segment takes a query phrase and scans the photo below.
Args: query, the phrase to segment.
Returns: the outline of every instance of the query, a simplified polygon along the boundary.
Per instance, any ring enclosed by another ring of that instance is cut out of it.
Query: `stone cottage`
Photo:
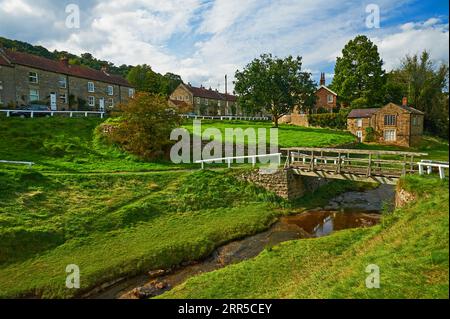
[[[107,108],[111,108],[120,103],[124,103],[130,98],[134,96],[134,88],[126,80],[119,76],[109,74],[106,68],[95,70],[87,67],[69,64],[68,59],[57,61],[30,54],[0,48],[0,107],[7,108],[23,107],[32,104],[46,104],[53,110],[97,110],[105,111]]]
[[[423,134],[424,118],[424,113],[414,108],[407,105],[407,100],[405,97],[401,106],[391,103],[381,108],[354,109],[348,114],[347,125],[348,130],[358,137],[359,141],[365,141],[367,134],[367,129],[372,128],[377,142],[408,147],[414,146],[420,143],[421,138]]]

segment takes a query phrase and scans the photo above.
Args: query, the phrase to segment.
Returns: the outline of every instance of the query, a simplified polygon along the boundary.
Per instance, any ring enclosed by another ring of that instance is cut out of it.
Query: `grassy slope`
[[[109,147],[102,146],[95,142],[94,135],[94,129],[103,120],[92,118],[80,118],[76,119],[60,118],[45,118],[25,119],[0,117],[0,159],[4,160],[25,161],[32,161],[37,164],[34,168],[41,171],[101,172],[106,171],[148,171],[174,169],[181,166],[166,162],[154,163],[143,162]],[[1,164],[0,169],[5,168],[6,164]]]
[[[449,208],[448,181],[442,182],[435,178],[408,177],[403,183],[405,188],[416,193],[418,200],[405,208],[397,209],[393,215],[385,216],[381,225],[368,229],[345,230],[323,238],[287,242],[264,252],[256,258],[217,271],[192,278],[184,284],[165,294],[164,298],[448,298],[449,288]],[[376,264],[380,267],[381,277],[381,289],[367,289],[364,284],[368,274],[364,271],[369,264]]]
[[[280,147],[316,147],[335,146],[354,142],[356,138],[347,132],[336,130],[317,128],[310,128],[287,125],[280,125],[278,132],[279,144]],[[204,120],[202,123],[202,131],[203,131],[209,128],[216,128],[220,130],[225,137],[225,128],[241,128],[245,130],[250,127],[256,130],[262,128],[267,129],[267,143],[269,143],[269,130],[273,125],[269,122],[230,121],[220,121]],[[193,132],[192,123],[189,122],[183,126],[191,132]],[[238,141],[242,143],[243,141]]]
[[[75,291],[65,289],[65,266],[73,263],[80,266],[82,275],[82,289],[88,289],[97,284],[125,274],[136,274],[153,268],[168,267],[186,261],[198,259],[210,253],[217,245],[233,239],[260,231],[270,225],[281,212],[274,208],[271,203],[277,200],[275,196],[249,184],[236,180],[231,173],[204,172],[178,173],[172,172],[147,174],[138,178],[134,176],[68,176],[44,177],[37,173],[16,174],[2,178],[2,187],[8,186],[12,189],[0,206],[0,297],[12,297],[30,293],[41,294],[46,297],[70,297]]]

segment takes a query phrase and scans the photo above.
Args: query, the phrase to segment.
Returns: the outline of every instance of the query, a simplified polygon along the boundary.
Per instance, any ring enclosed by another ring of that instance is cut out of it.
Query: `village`
[[[214,318],[223,315],[270,315],[279,313],[285,301],[298,310],[298,299],[448,299],[449,118],[448,111],[449,87],[448,44],[448,18],[438,6],[420,16],[410,4],[362,6],[353,1],[351,10],[340,4],[329,4],[337,16],[332,17],[316,3],[279,2],[271,3],[204,1],[186,2],[182,13],[176,3],[102,1],[70,7],[71,20],[80,13],[81,25],[45,35],[19,31],[28,26],[17,22],[17,13],[39,16],[40,11],[27,0],[18,7],[8,0],[0,9],[10,23],[0,31],[0,254],[0,299],[144,300],[145,306],[170,308],[171,314]],[[51,1],[41,4],[51,13],[47,19],[58,26],[64,25],[62,4]],[[380,11],[390,13],[377,21]]]

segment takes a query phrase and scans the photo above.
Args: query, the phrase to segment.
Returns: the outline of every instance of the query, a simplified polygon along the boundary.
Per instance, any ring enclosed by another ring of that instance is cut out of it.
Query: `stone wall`
[[[416,196],[409,192],[399,186],[396,191],[395,198],[395,206],[396,208],[400,208],[405,206],[409,204],[411,202],[416,200]]]
[[[241,177],[242,179],[255,184],[275,193],[276,194],[281,197],[289,200],[293,200],[301,197],[307,193],[311,193],[329,182],[326,180],[313,177],[308,177],[297,175],[291,170],[280,169],[273,173],[268,173],[263,170],[253,170],[253,171],[244,173]]]

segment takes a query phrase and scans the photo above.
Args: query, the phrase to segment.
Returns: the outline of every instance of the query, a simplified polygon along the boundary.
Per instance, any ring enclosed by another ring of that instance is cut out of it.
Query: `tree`
[[[278,127],[278,121],[282,116],[292,112],[294,107],[307,108],[312,108],[315,103],[315,94],[316,86],[311,78],[311,74],[302,71],[302,57],[294,58],[290,56],[284,59],[274,57],[270,54],[264,54],[247,65],[243,71],[236,71],[235,78],[235,91],[239,97],[239,103],[243,109],[250,113],[256,113],[264,110],[272,115],[275,127]]]
[[[148,93],[138,92],[136,96],[127,103],[119,106],[119,111],[113,115],[119,116],[119,120],[115,122],[115,127],[109,134],[109,141],[120,146],[124,150],[145,159],[152,159],[160,157],[168,151],[172,144],[170,140],[170,135],[172,130],[181,124],[181,119],[176,109],[169,106],[166,98],[160,95],[156,95]]]
[[[139,65],[131,69],[127,76],[128,81],[139,91],[152,93],[157,94],[162,94],[168,97],[182,81],[181,76],[171,73],[166,73],[164,76],[158,73],[154,72],[150,66],[145,64],[143,65]]]
[[[366,36],[360,35],[348,42],[342,51],[342,57],[338,57],[335,68],[335,75],[331,87],[339,96],[341,101],[347,104],[351,104],[354,100],[359,99],[367,101],[367,107],[373,107],[382,105],[384,97],[385,72],[382,68],[383,62],[380,57],[377,46],[372,43]]]
[[[393,100],[391,102],[400,103],[400,96],[407,96],[410,105],[425,113],[425,129],[429,132],[448,138],[449,119],[448,116],[448,93],[444,92],[448,87],[449,68],[447,64],[435,65],[427,51],[423,51],[420,55],[416,54],[411,56],[407,55],[402,61],[401,65],[398,69],[390,72],[386,86],[392,91],[397,92],[395,97],[385,97]]]

